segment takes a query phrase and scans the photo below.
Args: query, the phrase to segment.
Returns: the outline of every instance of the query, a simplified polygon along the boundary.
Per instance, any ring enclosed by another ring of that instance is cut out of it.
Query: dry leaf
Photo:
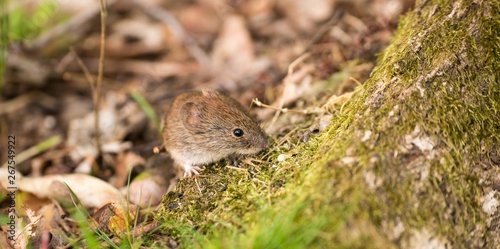
[[[219,18],[213,9],[212,9],[197,5],[193,5],[182,9],[179,14],[179,20],[182,25],[188,32],[196,34],[212,34],[216,33],[221,23]]]
[[[306,32],[310,32],[316,30],[316,23],[323,21],[332,15],[334,0],[279,0],[277,4],[285,13],[288,19],[288,21],[292,23],[301,30]]]
[[[127,182],[128,177],[130,172],[132,168],[138,165],[145,165],[145,159],[137,154],[130,152],[120,153],[118,154],[117,161],[115,165],[115,176],[111,182],[115,187],[119,188],[124,186]]]
[[[125,19],[118,22],[113,25],[111,35],[107,38],[106,49],[107,58],[114,57],[119,58],[130,57],[161,52],[165,46],[165,40],[163,36],[165,34],[163,25],[138,18],[132,19]]]
[[[163,195],[167,193],[168,188],[168,184],[163,176],[156,175],[152,175],[147,173],[144,173],[135,178],[129,187],[129,198],[130,202],[138,205],[144,208],[158,205],[161,201]]]
[[[68,174],[66,175],[50,175],[36,178],[30,177],[18,177],[16,180],[16,184],[19,190],[31,193],[40,198],[54,198],[59,197],[61,191],[66,191],[66,189],[53,189],[52,186],[63,186],[61,185],[55,185],[54,182],[66,183],[77,196],[85,208],[99,208],[110,202],[119,202],[121,196],[116,188],[104,181],[88,175],[82,174]],[[0,182],[5,189],[8,185],[7,179],[7,171],[0,171]]]
[[[241,16],[233,15],[225,19],[220,33],[215,42],[212,54],[213,63],[219,71],[226,71],[228,74],[236,76],[240,74],[245,74],[249,71],[251,66],[255,59],[255,53],[252,40],[249,32],[246,26],[245,21]]]

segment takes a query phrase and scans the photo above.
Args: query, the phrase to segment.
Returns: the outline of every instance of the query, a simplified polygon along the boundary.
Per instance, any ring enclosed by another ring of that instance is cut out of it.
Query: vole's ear
[[[203,96],[208,97],[213,97],[211,98],[217,97],[221,96],[220,95],[218,91],[208,88],[204,88],[203,90],[202,88],[202,92]]]
[[[199,126],[201,122],[202,108],[204,108],[192,102],[186,102],[181,108],[180,113],[180,117],[183,124],[187,129],[192,129]]]

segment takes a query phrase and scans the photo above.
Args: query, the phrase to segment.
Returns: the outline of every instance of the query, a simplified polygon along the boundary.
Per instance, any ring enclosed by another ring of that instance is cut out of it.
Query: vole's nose
[[[267,148],[269,145],[269,137],[266,135],[263,136],[259,139],[258,144],[259,148],[263,149],[262,150]]]

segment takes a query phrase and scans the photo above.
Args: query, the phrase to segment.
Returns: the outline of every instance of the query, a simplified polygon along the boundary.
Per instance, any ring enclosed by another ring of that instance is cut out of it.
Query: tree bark
[[[263,169],[249,176],[236,173],[227,174],[226,188],[213,195],[206,196],[210,202],[198,197],[196,207],[174,212],[172,206],[179,198],[171,197],[165,199],[165,206],[160,213],[163,217],[184,214],[167,219],[183,224],[196,220],[195,225],[206,227],[204,240],[189,239],[198,242],[197,246],[212,245],[264,248],[354,247],[399,248],[499,248],[500,242],[500,0],[427,1],[417,1],[416,8],[402,19],[394,40],[381,57],[369,80],[362,85],[333,120],[328,129],[307,147],[298,150],[300,157],[280,163],[278,167],[286,168],[295,167],[292,174],[283,174],[287,184],[280,188],[276,182],[282,175],[276,174],[264,179],[270,171]],[[255,197],[244,196],[253,191],[238,187],[240,180],[262,178],[271,185],[264,193]],[[205,182],[207,188],[221,186]],[[245,201],[236,201],[230,198],[240,198]],[[225,224],[236,224],[237,229]]]
[[[324,188],[333,180],[334,185],[328,187],[336,193],[336,186],[353,185],[349,190],[361,195],[359,205],[369,209],[367,217],[363,209],[353,215],[368,218],[373,229],[384,238],[397,246],[422,248],[430,245],[473,248],[478,247],[497,248],[500,244],[500,219],[498,202],[500,195],[500,75],[500,1],[419,1],[414,10],[405,17],[400,24],[397,36],[381,58],[379,65],[374,71],[372,77],[346,107],[346,112],[334,122],[320,147],[328,150],[329,158],[323,161],[326,167],[320,164]],[[370,235],[370,230],[354,225],[364,233]]]

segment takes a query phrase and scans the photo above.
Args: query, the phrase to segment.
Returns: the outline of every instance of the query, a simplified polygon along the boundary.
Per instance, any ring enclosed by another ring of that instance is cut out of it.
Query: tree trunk
[[[401,20],[397,34],[392,43],[381,57],[370,79],[362,85],[333,120],[328,129],[307,147],[297,151],[300,156],[278,164],[282,169],[295,168],[287,174],[264,169],[250,174],[222,173],[227,181],[223,190],[216,183],[204,182],[205,186],[218,193],[192,199],[191,207],[171,208],[180,198],[171,196],[165,199],[165,206],[160,213],[165,219],[178,223],[168,231],[184,231],[180,227],[189,228],[191,223],[203,228],[204,239],[200,239],[191,229],[184,245],[193,242],[195,246],[274,248],[344,247],[413,248],[499,248],[500,241],[500,0],[429,1],[417,1],[415,9]],[[255,179],[269,183],[269,187],[238,187],[242,179]],[[283,188],[275,181],[281,177],[287,181]]]

